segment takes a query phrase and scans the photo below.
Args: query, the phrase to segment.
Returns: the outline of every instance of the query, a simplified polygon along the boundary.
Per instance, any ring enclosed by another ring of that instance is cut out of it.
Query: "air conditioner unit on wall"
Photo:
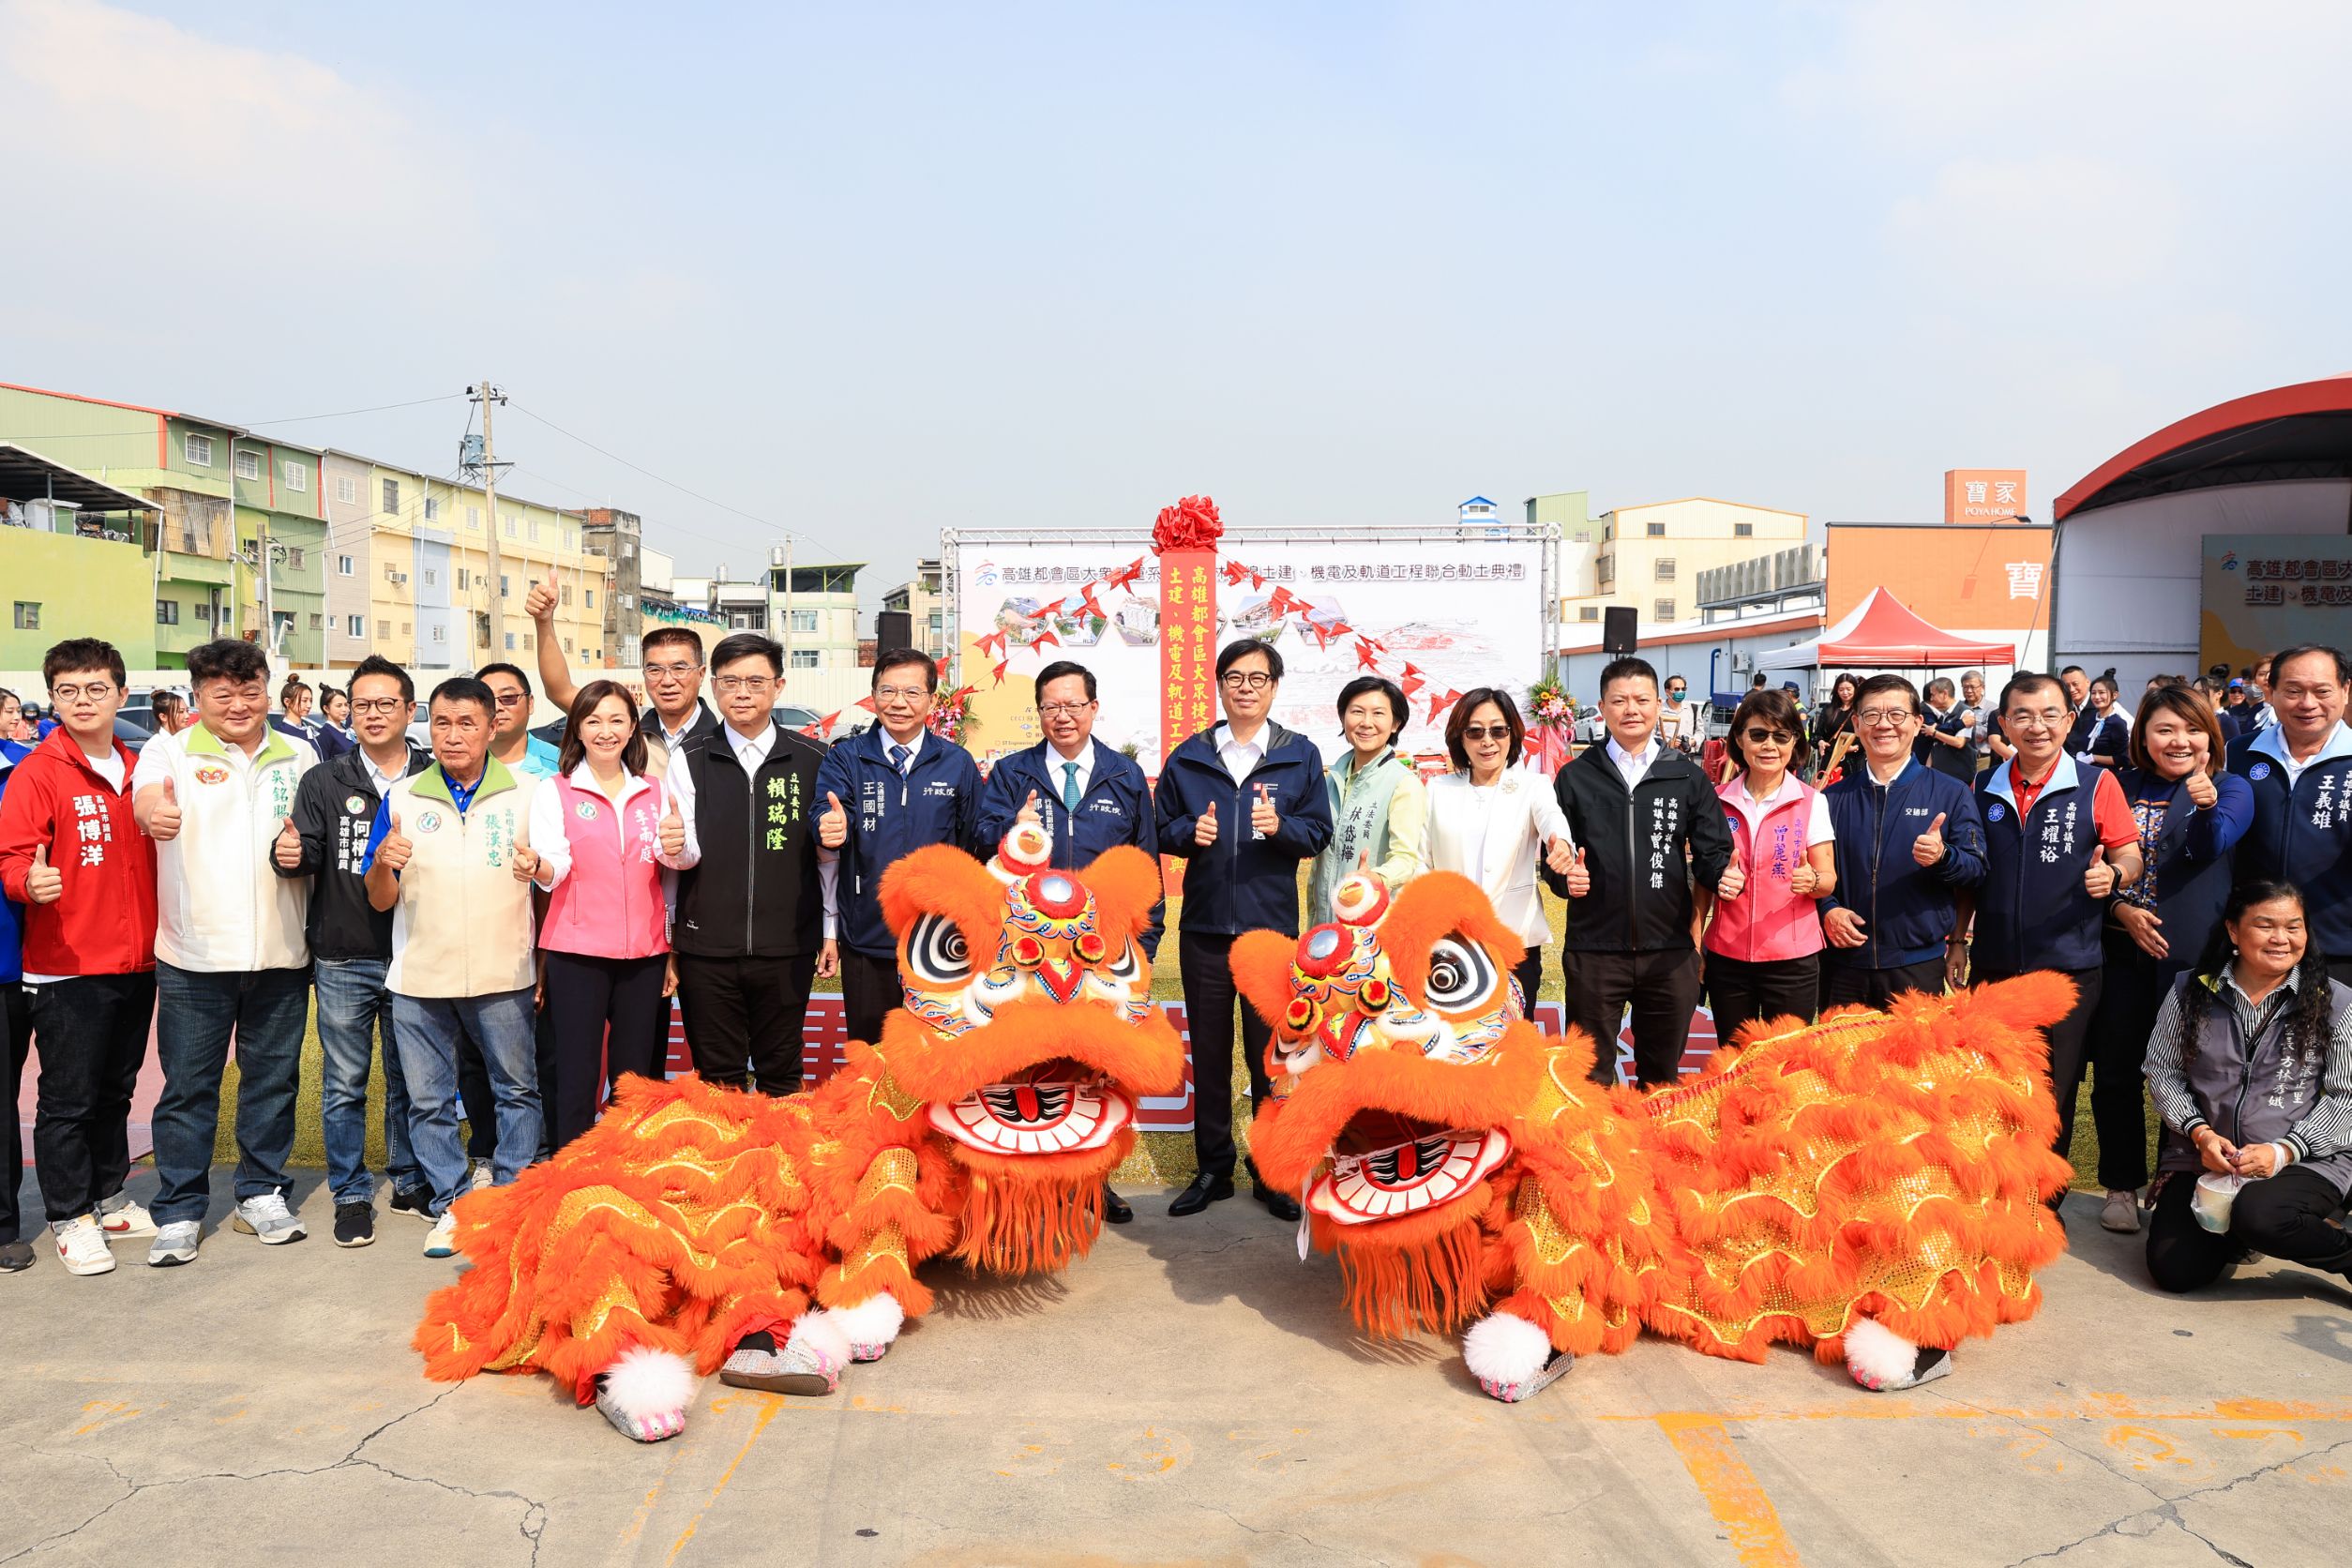
[[[1750,672],[1753,665],[1753,655],[1735,651],[1731,656],[1729,665],[1730,671],[1734,674],[1742,674]]]

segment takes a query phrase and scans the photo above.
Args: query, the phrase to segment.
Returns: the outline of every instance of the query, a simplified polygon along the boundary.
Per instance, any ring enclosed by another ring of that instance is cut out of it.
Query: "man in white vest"
[[[158,1230],[147,1261],[160,1267],[193,1261],[210,1199],[209,1178],[225,1064],[234,1036],[238,1065],[234,1228],[272,1245],[297,1241],[307,1232],[285,1200],[310,978],[306,931],[309,883],[279,878],[272,867],[272,847],[292,814],[299,778],[318,761],[309,742],[270,726],[267,657],[258,644],[223,638],[193,648],[186,657],[198,723],[178,734],[157,734],[143,747],[132,776],[135,820],[158,846],[158,1053],[165,1081],[152,1118],[158,1191],[151,1211]]]
[[[430,1258],[456,1252],[453,1203],[471,1185],[469,1158],[459,1134],[458,1063],[461,1043],[478,1048],[490,1071],[496,1131],[492,1180],[505,1185],[536,1156],[543,1116],[534,1052],[535,973],[532,887],[540,867],[529,845],[530,803],[536,779],[514,774],[489,754],[497,703],[490,689],[473,677],[456,677],[436,686],[428,709],[434,764],[392,785],[382,803],[367,855],[366,884],[372,907],[393,911],[392,958],[385,984],[392,996],[396,1039],[411,1103],[411,1144],[430,1189],[434,1225],[423,1251]]]

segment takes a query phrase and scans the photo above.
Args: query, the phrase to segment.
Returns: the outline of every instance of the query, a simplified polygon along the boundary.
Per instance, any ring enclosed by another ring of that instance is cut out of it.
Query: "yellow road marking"
[[[699,1528],[700,1523],[728,1486],[741,1463],[760,1439],[765,1427],[784,1407],[785,1401],[781,1395],[765,1395],[749,1435],[713,1487],[709,1495],[673,1544],[664,1560],[665,1568],[674,1564]]]
[[[1716,1418],[1693,1412],[1661,1414],[1654,1419],[1678,1453],[1717,1522],[1726,1528],[1742,1568],[1801,1568],[1801,1561],[1781,1525],[1777,1512],[1756,1477],[1736,1452],[1728,1429]]]

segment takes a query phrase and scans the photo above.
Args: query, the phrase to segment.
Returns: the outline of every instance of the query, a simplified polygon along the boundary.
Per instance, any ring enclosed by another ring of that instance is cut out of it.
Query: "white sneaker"
[[[304,1238],[307,1231],[299,1217],[290,1211],[281,1192],[270,1191],[239,1201],[232,1224],[237,1230],[256,1236],[264,1244],[274,1245],[288,1244]]]
[[[57,1251],[64,1267],[72,1274],[90,1275],[111,1272],[115,1266],[103,1232],[94,1216],[85,1215],[63,1223],[54,1228]]]
[[[456,1223],[453,1214],[445,1212],[435,1222],[424,1244],[423,1255],[430,1258],[447,1258],[455,1255],[458,1249],[455,1238]]]
[[[479,1191],[493,1184],[493,1164],[488,1160],[475,1160],[473,1164],[470,1176],[470,1189]]]
[[[183,1265],[195,1260],[201,1241],[201,1224],[197,1221],[175,1221],[160,1225],[157,1237],[151,1244],[146,1260],[151,1268]]]
[[[114,1198],[99,1203],[96,1215],[108,1241],[151,1237],[157,1234],[157,1226],[150,1214],[139,1203],[119,1193]]]

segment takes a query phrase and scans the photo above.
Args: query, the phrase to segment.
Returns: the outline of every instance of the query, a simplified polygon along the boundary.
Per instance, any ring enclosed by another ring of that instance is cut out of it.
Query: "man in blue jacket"
[[[1167,759],[1155,793],[1156,838],[1162,852],[1186,859],[1179,957],[1197,1101],[1195,1137],[1199,1173],[1170,1204],[1170,1215],[1191,1215],[1233,1194],[1236,1155],[1231,1121],[1232,1037],[1236,991],[1229,966],[1230,948],[1242,933],[1265,927],[1294,935],[1299,930],[1298,865],[1318,853],[1333,834],[1321,754],[1313,742],[1269,720],[1284,666],[1276,649],[1246,637],[1223,647],[1215,665],[1224,720],[1181,743]],[[1265,1063],[1270,1026],[1244,1007],[1241,1026],[1254,1110],[1271,1093]],[[1296,1199],[1259,1183],[1251,1166],[1254,1195],[1278,1218],[1295,1222],[1301,1214]]]
[[[1834,833],[1837,880],[1833,894],[1818,900],[1826,940],[1823,1006],[1858,1003],[1877,1009],[1901,991],[1941,992],[1952,964],[1966,962],[1956,895],[1982,882],[1986,869],[1983,824],[1970,786],[1918,763],[1912,750],[1921,721],[1919,695],[1908,679],[1883,673],[1862,684],[1852,716],[1862,756],[1847,760],[1841,779],[1823,791]]]
[[[1096,678],[1089,669],[1072,661],[1056,661],[1040,671],[1035,685],[1037,710],[1046,739],[1034,746],[1000,758],[982,788],[978,817],[979,853],[990,853],[1018,821],[1038,822],[1052,840],[1051,865],[1063,869],[1080,869],[1108,849],[1127,844],[1155,853],[1153,799],[1143,772],[1130,758],[1091,738],[1098,708]],[[1116,1225],[1130,1222],[1134,1211],[1106,1184],[1106,1220]],[[1147,957],[1155,959],[1162,930],[1162,905],[1155,904],[1151,926],[1141,940]]]
[[[878,1041],[884,1015],[902,1002],[895,940],[883,921],[880,899],[882,875],[892,863],[917,849],[945,842],[972,852],[981,847],[976,826],[981,781],[969,752],[927,729],[937,691],[938,671],[932,658],[911,649],[882,653],[873,671],[872,692],[878,725],[832,747],[819,770],[816,792],[823,804],[818,822],[825,940],[817,972],[840,974],[849,1039]]]
[[[2306,644],[2286,650],[2259,667],[2268,671],[2273,724],[2243,735],[2227,747],[2228,770],[2247,779],[2254,792],[2254,822],[2237,849],[2239,876],[2285,879],[2303,889],[2311,942],[2326,957],[2332,979],[2352,986],[2352,729],[2344,722],[2352,664],[2338,648]]]

